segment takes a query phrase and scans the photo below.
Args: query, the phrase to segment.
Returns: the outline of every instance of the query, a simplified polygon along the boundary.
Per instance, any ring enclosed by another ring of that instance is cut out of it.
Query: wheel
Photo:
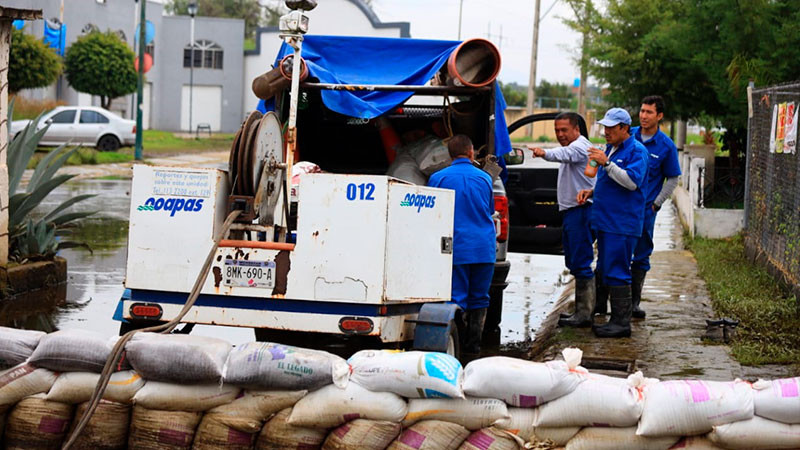
[[[111,135],[103,135],[98,141],[97,145],[97,149],[101,151],[115,151],[120,148],[120,142],[115,136]]]
[[[460,359],[460,344],[458,330],[454,323],[452,324],[450,333],[448,337],[447,347],[445,353],[456,358],[456,359]]]

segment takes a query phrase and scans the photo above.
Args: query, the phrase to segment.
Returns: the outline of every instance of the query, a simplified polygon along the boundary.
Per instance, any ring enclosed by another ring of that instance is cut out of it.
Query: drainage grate
[[[589,356],[584,355],[581,361],[581,366],[595,373],[599,373],[604,375],[620,377],[626,377],[636,371],[636,359],[612,358]]]

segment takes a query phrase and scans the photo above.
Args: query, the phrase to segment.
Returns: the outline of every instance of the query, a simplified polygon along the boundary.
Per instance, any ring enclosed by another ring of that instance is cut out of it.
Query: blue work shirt
[[[631,133],[636,139],[644,145],[648,152],[649,157],[647,182],[645,189],[645,205],[648,206],[652,205],[662,189],[666,178],[676,177],[681,175],[681,171],[678,158],[677,149],[673,141],[664,133],[659,129],[656,134],[645,142],[642,140],[641,127],[635,127],[631,129]]]
[[[453,264],[495,263],[496,258],[496,232],[493,218],[494,210],[494,201],[491,177],[486,172],[473,166],[470,160],[466,158],[456,158],[450,166],[431,175],[428,186],[455,190],[454,228],[453,245]]]
[[[592,208],[592,228],[606,232],[641,237],[644,217],[645,196],[643,190],[647,176],[648,157],[646,148],[632,136],[623,142],[608,159],[624,170],[637,188],[632,191],[622,186],[608,176],[603,167],[598,171],[597,180],[593,194],[594,202]],[[613,147],[607,144],[606,154],[608,157]]]

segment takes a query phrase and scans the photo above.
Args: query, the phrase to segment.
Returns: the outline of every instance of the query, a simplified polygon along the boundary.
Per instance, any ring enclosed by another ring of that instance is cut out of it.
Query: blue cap
[[[598,121],[601,125],[608,126],[615,126],[621,123],[629,125],[631,124],[631,117],[627,111],[621,108],[616,108],[616,107],[608,110],[602,120]]]

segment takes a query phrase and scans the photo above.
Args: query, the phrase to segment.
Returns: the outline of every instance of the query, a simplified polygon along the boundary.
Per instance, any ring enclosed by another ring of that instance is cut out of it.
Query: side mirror
[[[512,148],[512,151],[504,155],[504,159],[507,166],[514,165],[518,165],[523,164],[524,160],[524,151],[520,148]]]
[[[53,119],[49,118],[48,119],[44,121],[45,125],[49,125],[52,124],[52,120]]]

